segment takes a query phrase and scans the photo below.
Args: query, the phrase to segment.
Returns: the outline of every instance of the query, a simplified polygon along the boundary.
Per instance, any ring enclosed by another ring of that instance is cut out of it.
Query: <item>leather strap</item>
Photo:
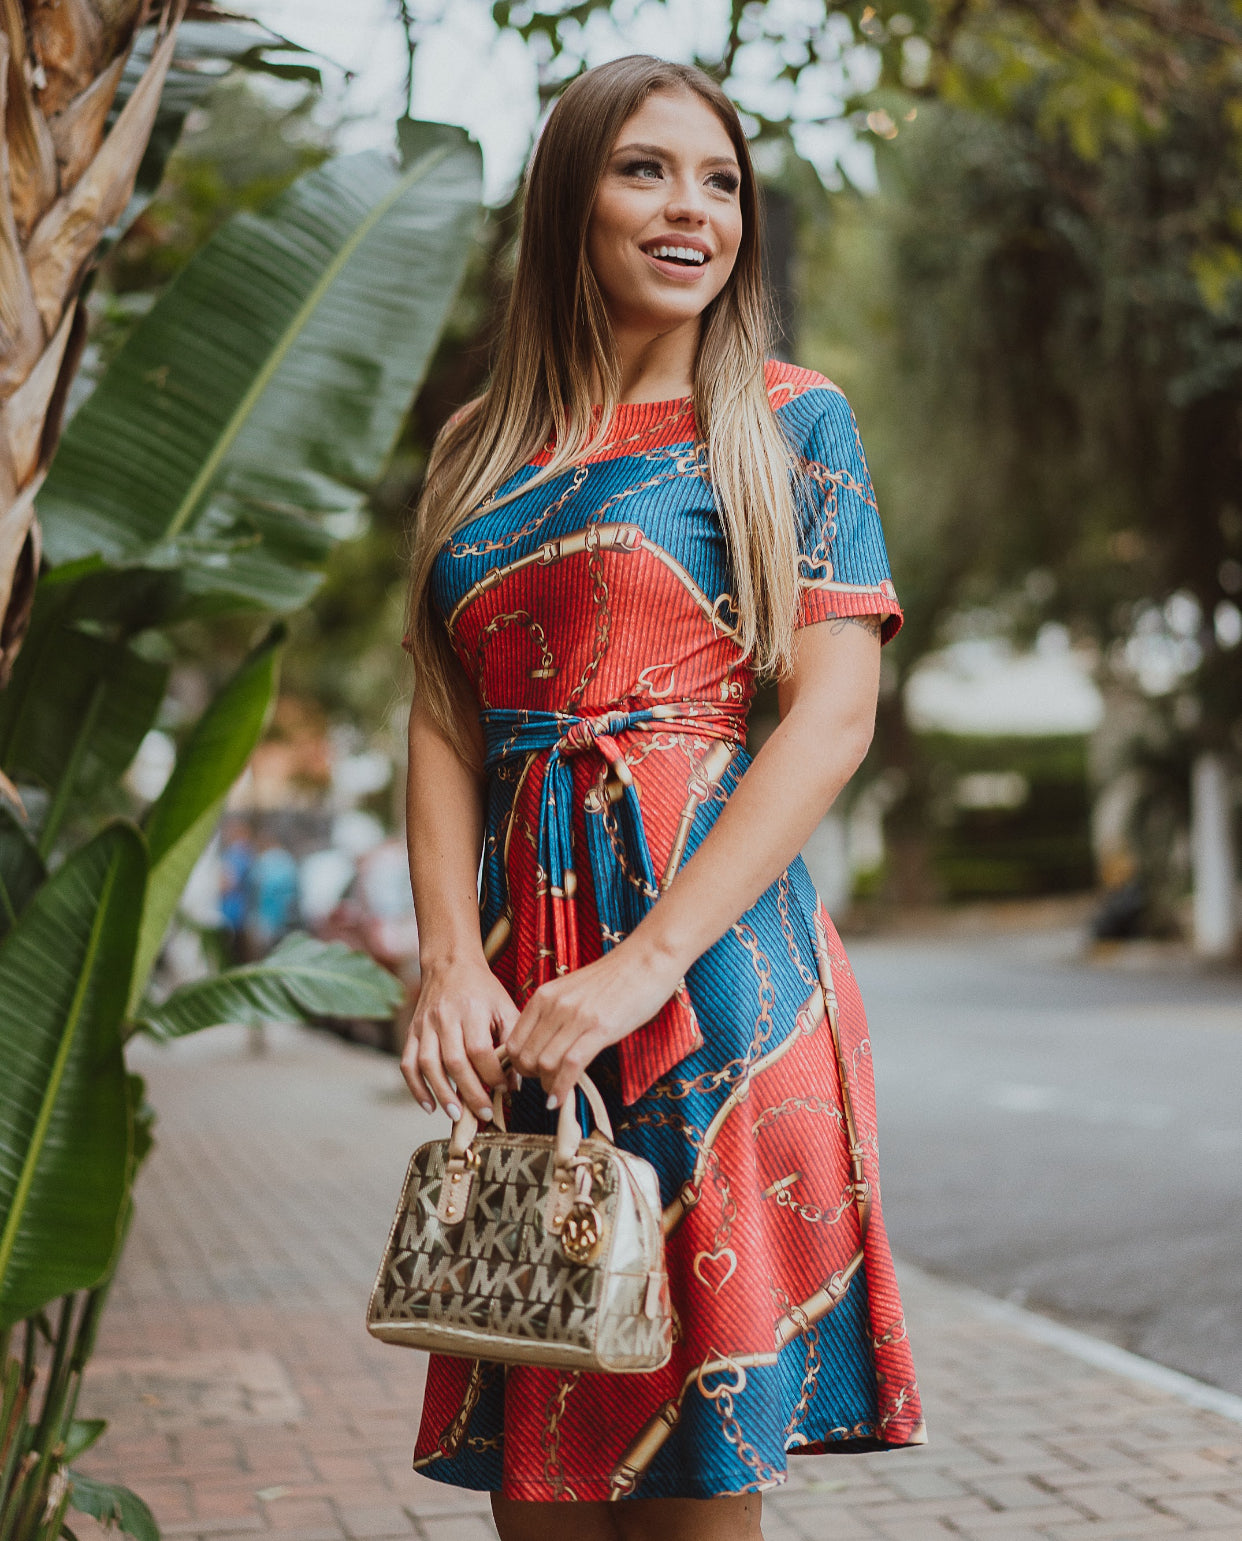
[[[576,1116],[576,1100],[571,1094],[561,1107],[558,1120],[557,1141],[557,1165],[569,1166],[576,1156],[583,1133]],[[611,1122],[602,1099],[592,1080],[583,1072],[575,1084],[584,1094],[591,1111],[597,1132],[611,1144],[615,1143]]]
[[[450,1160],[464,1158],[472,1144],[479,1126],[478,1120],[468,1107],[463,1106],[461,1117],[454,1123],[449,1143],[448,1156]],[[494,1126],[502,1132],[507,1132],[503,1098],[503,1087],[493,1088],[492,1105]]]
[[[557,1164],[568,1167],[575,1159],[583,1134],[576,1115],[575,1098],[571,1096],[563,1103],[559,1114],[556,1140]],[[479,1127],[478,1120],[469,1108],[463,1107],[461,1117],[455,1121],[450,1138],[447,1155],[450,1162],[466,1163],[470,1160],[472,1146]],[[590,1108],[596,1131],[611,1144],[615,1142],[612,1125],[602,1097],[591,1078],[584,1071],[575,1084],[583,1093]],[[493,1090],[493,1113],[495,1128],[501,1132],[507,1132],[503,1104],[502,1088],[498,1087]],[[502,1066],[508,1067],[508,1056],[502,1054]]]

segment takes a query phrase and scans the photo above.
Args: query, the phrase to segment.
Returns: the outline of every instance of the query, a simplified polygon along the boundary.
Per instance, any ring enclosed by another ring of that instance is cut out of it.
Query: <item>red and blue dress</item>
[[[650,1375],[583,1374],[432,1356],[414,1465],[428,1477],[521,1500],[705,1497],[766,1489],[784,1480],[789,1454],[896,1447],[925,1439],[906,1327],[881,1214],[871,1050],[859,991],[837,934],[799,858],[692,968],[665,1010],[592,1066],[621,1145],[652,1161],[660,1176],[676,1340],[670,1363]],[[737,641],[728,557],[688,399],[620,406],[602,452],[526,495],[481,511],[452,534],[434,565],[433,599],[477,696],[486,739],[487,805],[481,903],[487,955],[519,1006],[544,980],[597,958],[634,927],[703,839],[747,768],[746,720],[755,682]],[[770,402],[808,473],[801,545],[799,625],[850,615],[880,617],[885,641],[902,623],[865,458],[848,402],[822,375],[773,362],[766,370]],[[541,1087],[530,1081],[513,1098],[510,1127],[552,1132]],[[505,484],[506,494],[537,474],[540,456]]]

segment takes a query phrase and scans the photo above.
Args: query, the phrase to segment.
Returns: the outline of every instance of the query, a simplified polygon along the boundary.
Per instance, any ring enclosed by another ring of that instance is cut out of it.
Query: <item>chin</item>
[[[634,325],[663,332],[692,321],[702,315],[716,295],[678,297],[680,302],[670,303],[665,296],[654,296],[648,293],[634,298],[630,303],[624,305],[624,312]]]

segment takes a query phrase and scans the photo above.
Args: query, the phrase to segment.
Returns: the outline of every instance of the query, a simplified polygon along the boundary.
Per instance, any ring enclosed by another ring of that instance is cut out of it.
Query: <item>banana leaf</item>
[[[0,941],[6,935],[46,877],[44,864],[30,835],[14,809],[7,803],[0,803]]]
[[[120,1035],[141,908],[146,862],[142,838],[132,826],[113,824],[71,855],[34,896],[0,947],[0,1213],[0,1332],[68,1292],[93,1286],[112,1265],[124,1212],[130,1160],[131,1124]]]
[[[284,939],[265,959],[181,986],[160,1005],[145,1009],[139,1026],[149,1035],[166,1040],[225,1023],[251,1025],[294,1022],[325,1017],[384,1019],[393,1015],[403,996],[402,984],[375,962],[338,942],[324,943],[297,932]]]
[[[145,828],[149,850],[150,869],[131,993],[130,1012],[135,1010],[193,866],[212,837],[230,789],[243,770],[262,733],[275,691],[283,630],[276,628],[211,702],[182,747],[167,786],[146,815]]]
[[[303,603],[319,584],[321,567],[337,536],[353,531],[368,488],[388,457],[460,280],[479,213],[480,152],[461,130],[424,123],[403,129],[404,164],[373,151],[332,161],[300,178],[259,214],[238,214],[196,255],[139,325],[68,427],[39,501],[46,553],[54,564],[96,556],[112,565],[177,570],[192,604],[287,611]]]
[[[92,626],[75,624],[67,613],[70,592],[42,582],[26,642],[16,660],[9,687],[0,694],[0,766],[13,781],[38,784],[53,795],[39,845],[45,857],[73,798],[88,798],[123,773],[155,719],[165,691],[168,665],[141,653],[130,642]]]
[[[180,615],[182,596],[180,582],[175,572],[136,569],[116,570],[97,558],[46,569],[39,581],[40,597],[60,602],[63,624],[130,638],[172,624]]]

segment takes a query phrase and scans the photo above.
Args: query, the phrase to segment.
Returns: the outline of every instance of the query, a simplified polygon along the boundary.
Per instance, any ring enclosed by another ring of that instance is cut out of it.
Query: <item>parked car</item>
[[[410,885],[407,851],[400,840],[386,840],[358,859],[356,873],[337,904],[326,916],[311,925],[315,935],[324,940],[338,940],[366,953],[400,980],[405,988],[405,999],[392,1022],[350,1020],[325,1023],[352,1040],[400,1054],[420,984],[418,933]]]

